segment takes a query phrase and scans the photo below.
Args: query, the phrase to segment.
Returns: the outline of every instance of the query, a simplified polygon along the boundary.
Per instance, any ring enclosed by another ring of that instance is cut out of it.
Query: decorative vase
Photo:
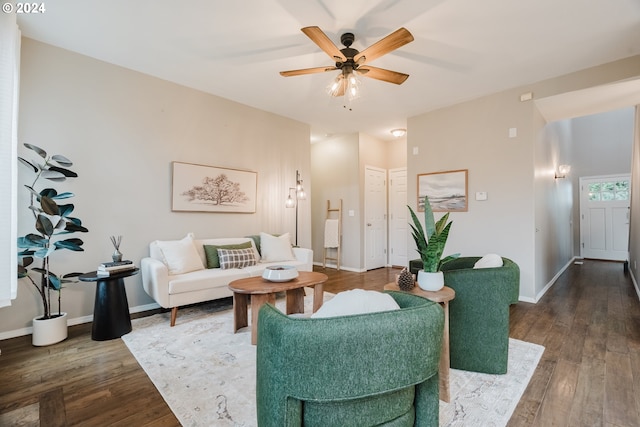
[[[426,272],[423,270],[419,270],[418,273],[417,283],[420,288],[427,291],[438,291],[444,287],[444,276],[442,271],[434,272]]]
[[[113,252],[112,258],[114,262],[118,262],[122,261],[122,253],[117,249],[115,249],[114,254]]]
[[[37,346],[46,346],[60,342],[66,339],[68,335],[67,320],[67,313],[63,312],[60,316],[49,319],[34,318],[32,323],[33,327],[32,341],[32,345]]]

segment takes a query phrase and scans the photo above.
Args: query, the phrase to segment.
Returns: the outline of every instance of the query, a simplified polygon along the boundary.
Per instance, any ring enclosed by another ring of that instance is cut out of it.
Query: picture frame
[[[172,164],[172,211],[181,212],[207,212],[230,213],[256,213],[257,182],[257,172],[219,167],[179,162],[175,161]]]
[[[417,175],[417,207],[419,212],[424,212],[424,197],[428,196],[433,212],[464,212],[468,211],[468,169],[419,174]]]

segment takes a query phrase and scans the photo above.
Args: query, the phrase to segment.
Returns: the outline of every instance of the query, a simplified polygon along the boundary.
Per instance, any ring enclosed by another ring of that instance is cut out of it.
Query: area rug
[[[180,310],[175,328],[169,327],[169,313],[133,320],[133,332],[121,337],[183,426],[253,427],[257,426],[255,410],[255,363],[256,347],[250,344],[250,328],[244,328],[233,334],[233,315],[230,298]],[[514,410],[532,375],[544,350],[542,346],[510,339],[508,373],[504,375],[492,375],[450,370],[451,403],[440,402],[440,426],[505,426]],[[311,312],[312,290],[305,299],[306,312]],[[275,304],[283,310],[284,299],[280,297]],[[326,294],[325,300],[331,298],[332,294]]]

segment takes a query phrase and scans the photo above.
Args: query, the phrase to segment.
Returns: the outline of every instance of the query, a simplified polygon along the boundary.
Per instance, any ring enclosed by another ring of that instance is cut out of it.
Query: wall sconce
[[[570,171],[572,166],[568,165],[564,164],[565,165],[559,165],[556,170],[555,174],[555,178],[557,179],[562,178],[566,178],[566,176]]]
[[[290,187],[288,191],[288,197],[285,203],[285,208],[295,208],[295,246],[298,247],[298,200],[306,200],[306,193],[303,186],[303,182],[301,178],[298,170],[296,170],[296,187]],[[292,189],[295,194],[295,198],[292,198]]]
[[[400,137],[405,135],[406,133],[406,129],[402,129],[398,128],[399,129],[394,129],[390,131],[393,136],[396,137]]]

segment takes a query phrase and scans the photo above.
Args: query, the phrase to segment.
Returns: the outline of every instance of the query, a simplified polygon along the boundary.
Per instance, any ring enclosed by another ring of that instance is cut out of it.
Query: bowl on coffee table
[[[264,271],[262,276],[265,280],[273,282],[285,282],[290,281],[298,277],[298,273],[297,269],[293,266],[281,265],[272,266],[266,267]]]

